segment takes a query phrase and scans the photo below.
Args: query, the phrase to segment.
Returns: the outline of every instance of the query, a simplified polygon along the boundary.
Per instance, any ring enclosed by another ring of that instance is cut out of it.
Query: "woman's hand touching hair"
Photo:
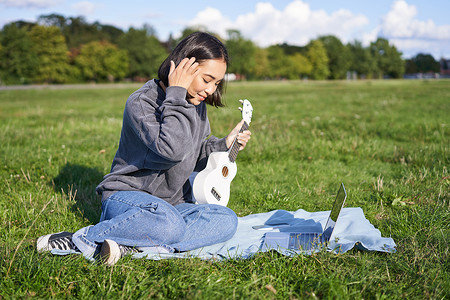
[[[195,61],[195,57],[189,58],[184,58],[176,67],[174,61],[169,62],[171,63],[169,72],[168,79],[169,86],[179,86],[188,89],[195,77],[198,75],[199,71],[198,67],[199,63]]]

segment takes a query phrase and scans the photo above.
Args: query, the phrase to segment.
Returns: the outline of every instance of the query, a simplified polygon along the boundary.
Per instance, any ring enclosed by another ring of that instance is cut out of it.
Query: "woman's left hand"
[[[228,148],[230,148],[235,138],[237,137],[237,142],[241,145],[239,149],[240,150],[244,149],[251,137],[251,132],[248,130],[244,130],[243,132],[239,133],[239,132],[242,127],[244,123],[244,120],[241,120],[226,138],[226,144]]]

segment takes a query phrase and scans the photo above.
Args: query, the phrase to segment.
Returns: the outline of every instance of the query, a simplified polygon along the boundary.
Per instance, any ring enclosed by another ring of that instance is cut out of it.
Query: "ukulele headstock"
[[[252,114],[253,110],[252,106],[249,100],[245,99],[246,100],[239,100],[239,101],[242,105],[242,107],[239,107],[239,111],[240,109],[242,113],[242,119],[248,124],[250,124],[252,118]]]

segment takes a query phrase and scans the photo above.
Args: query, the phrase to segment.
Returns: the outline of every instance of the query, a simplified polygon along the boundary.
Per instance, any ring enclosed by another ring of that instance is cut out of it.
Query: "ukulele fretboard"
[[[229,159],[232,163],[233,162],[235,161],[239,151],[239,149],[241,145],[237,140],[237,137],[236,137],[229,151]],[[241,133],[246,130],[248,129],[249,125],[244,120],[244,123],[239,132]]]

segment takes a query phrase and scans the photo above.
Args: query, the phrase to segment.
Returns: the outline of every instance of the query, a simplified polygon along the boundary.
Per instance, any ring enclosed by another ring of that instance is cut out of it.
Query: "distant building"
[[[450,59],[446,59],[442,58],[440,61],[440,73],[441,77],[450,77]]]

